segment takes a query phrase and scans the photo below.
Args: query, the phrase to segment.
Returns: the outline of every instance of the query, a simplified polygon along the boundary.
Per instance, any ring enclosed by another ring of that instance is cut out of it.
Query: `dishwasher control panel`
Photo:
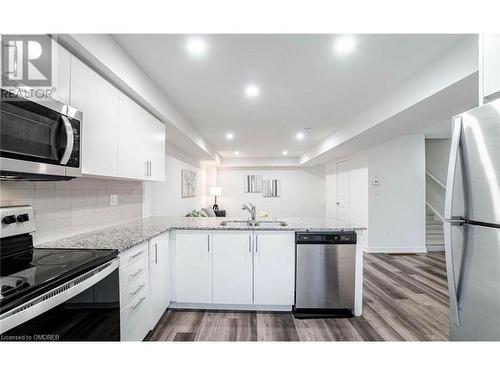
[[[342,232],[296,232],[296,243],[299,244],[356,244],[357,239],[356,232],[352,231],[348,231]]]

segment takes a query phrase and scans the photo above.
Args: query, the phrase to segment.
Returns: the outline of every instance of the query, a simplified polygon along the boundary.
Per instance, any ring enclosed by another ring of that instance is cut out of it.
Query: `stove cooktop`
[[[33,248],[2,257],[0,261],[0,285],[1,289],[0,300],[0,314],[43,293],[115,258],[118,254],[117,250],[101,249],[39,249]]]

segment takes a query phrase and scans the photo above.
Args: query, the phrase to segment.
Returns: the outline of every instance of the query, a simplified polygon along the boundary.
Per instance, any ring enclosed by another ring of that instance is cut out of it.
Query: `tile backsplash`
[[[134,181],[124,181],[84,178],[79,178],[68,181],[46,182],[0,181],[0,206],[29,205],[33,206],[37,228],[36,234],[34,235],[35,243],[40,243],[79,233],[93,230],[142,217],[143,209],[143,203],[142,182]],[[110,194],[118,194],[118,205],[110,206]]]

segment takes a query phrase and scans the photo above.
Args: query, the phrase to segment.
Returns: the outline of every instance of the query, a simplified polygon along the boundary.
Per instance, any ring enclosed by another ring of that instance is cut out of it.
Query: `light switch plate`
[[[114,206],[118,205],[118,195],[115,194],[111,194],[110,197],[110,206]]]

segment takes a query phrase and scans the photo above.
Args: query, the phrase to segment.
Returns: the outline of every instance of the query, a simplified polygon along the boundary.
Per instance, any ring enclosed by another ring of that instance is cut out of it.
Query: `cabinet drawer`
[[[142,341],[149,331],[149,321],[148,317],[149,307],[149,293],[147,286],[141,290],[120,313],[121,337],[121,341]]]
[[[120,268],[123,269],[147,256],[148,250],[148,242],[144,242],[120,254],[119,259],[120,257]]]
[[[148,258],[144,258],[141,260],[136,262],[128,267],[124,269],[120,269],[120,290],[128,288],[132,283],[141,278],[148,275]]]
[[[145,289],[149,287],[148,280],[148,276],[146,272],[141,272],[137,277],[137,278],[132,281],[125,287],[120,289],[120,306],[122,310],[139,294]]]

